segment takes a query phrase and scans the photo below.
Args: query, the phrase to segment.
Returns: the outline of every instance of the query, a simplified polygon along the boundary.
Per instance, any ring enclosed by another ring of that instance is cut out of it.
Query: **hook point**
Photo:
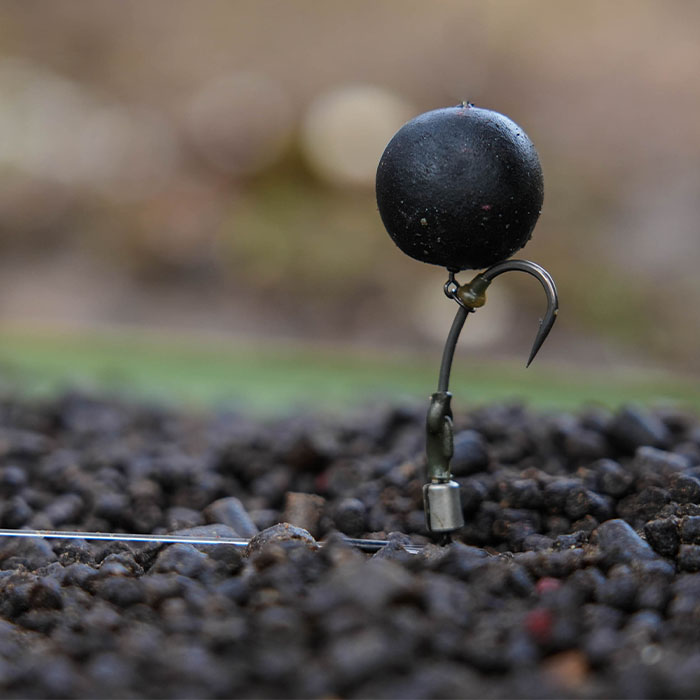
[[[558,296],[555,284],[550,274],[543,268],[535,263],[525,260],[508,260],[497,264],[485,271],[482,275],[488,282],[502,273],[515,270],[525,272],[536,278],[541,284],[547,296],[547,310],[539,326],[526,366],[529,367],[546,339],[556,320],[558,311]]]

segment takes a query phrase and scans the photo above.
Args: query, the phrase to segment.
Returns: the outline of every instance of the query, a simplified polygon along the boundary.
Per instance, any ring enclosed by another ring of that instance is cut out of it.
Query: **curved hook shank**
[[[542,319],[527,362],[528,368],[547,337],[553,326],[558,314],[558,295],[554,281],[550,274],[541,266],[528,260],[508,260],[495,264],[479,275],[489,283],[496,277],[506,272],[513,271],[520,271],[525,272],[536,278],[541,284],[547,296],[547,311]]]
[[[449,382],[452,364],[456,347],[460,334],[470,310],[460,304],[449,333],[443,352],[438,383],[438,392],[447,392],[449,388]]]

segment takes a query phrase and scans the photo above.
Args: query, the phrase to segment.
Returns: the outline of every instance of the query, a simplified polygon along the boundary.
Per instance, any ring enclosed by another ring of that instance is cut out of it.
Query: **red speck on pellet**
[[[542,595],[543,594],[552,592],[557,590],[561,587],[561,583],[559,579],[551,577],[543,577],[538,580],[535,587],[538,594]]]
[[[483,211],[487,211],[491,210],[492,206],[493,205],[487,204],[485,204],[481,206],[481,208]]]
[[[325,471],[316,476],[314,481],[316,490],[320,493],[326,493],[328,489],[328,473]]]
[[[553,620],[552,614],[550,610],[543,608],[538,608],[531,611],[526,615],[524,623],[525,628],[535,641],[542,643],[547,642],[550,638]]]

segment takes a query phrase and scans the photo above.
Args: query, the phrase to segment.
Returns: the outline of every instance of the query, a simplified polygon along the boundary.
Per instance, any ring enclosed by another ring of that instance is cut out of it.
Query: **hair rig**
[[[378,165],[376,184],[377,201],[383,224],[398,247],[412,258],[447,268],[448,278],[444,286],[445,295],[459,305],[444,348],[437,390],[431,397],[426,420],[427,481],[423,490],[427,529],[441,542],[464,525],[459,484],[452,479],[450,464],[453,453],[453,428],[449,380],[455,349],[467,315],[485,304],[487,288],[497,276],[513,270],[532,274],[542,285],[547,297],[547,309],[539,327],[527,364],[532,361],[557,319],[558,299],[555,285],[549,273],[531,261],[507,259],[529,241],[543,203],[542,171],[536,149],[521,128],[504,115],[464,102],[458,106],[426,112],[405,124],[389,142]],[[3,529],[0,536],[171,543],[216,544],[246,547],[250,541],[242,538]],[[388,541],[345,538],[348,543],[370,553],[386,545]],[[468,269],[485,269],[464,285],[457,282],[456,273]],[[405,547],[414,553],[421,549],[418,545]]]
[[[550,273],[531,261],[507,259],[529,241],[543,203],[543,179],[539,159],[533,144],[521,128],[504,115],[463,102],[460,106],[426,112],[404,125],[389,143],[379,163],[376,186],[379,211],[389,235],[403,252],[417,260],[446,267],[449,275],[443,292],[459,306],[443,352],[437,390],[431,397],[426,423],[428,483],[423,487],[427,529],[433,534],[444,537],[464,525],[458,485],[452,478],[449,465],[453,454],[453,430],[449,378],[456,345],[467,315],[485,304],[487,288],[496,277],[508,271],[523,271],[540,280],[547,297],[547,311],[542,320],[528,359],[528,367],[552,328],[558,312],[558,295]],[[461,270],[488,268],[462,286],[454,276]]]

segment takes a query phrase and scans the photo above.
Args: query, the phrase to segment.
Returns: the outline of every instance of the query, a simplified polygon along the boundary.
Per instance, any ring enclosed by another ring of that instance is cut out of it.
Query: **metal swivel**
[[[426,422],[426,447],[431,481],[424,486],[423,493],[425,515],[428,529],[435,533],[449,533],[462,527],[464,523],[461,505],[459,484],[451,479],[449,464],[453,454],[453,431],[452,414],[450,405],[451,395],[448,391],[439,391],[432,395]]]

